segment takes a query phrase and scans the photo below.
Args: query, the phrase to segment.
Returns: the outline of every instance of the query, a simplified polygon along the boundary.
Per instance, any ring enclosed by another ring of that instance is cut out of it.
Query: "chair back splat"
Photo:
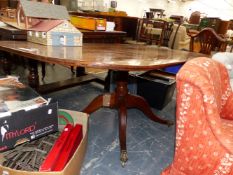
[[[191,35],[190,46],[190,51],[193,52],[199,52],[201,53],[210,55],[211,53],[211,51],[225,51],[226,49],[227,44],[226,40],[222,38],[211,28],[205,28],[197,34]]]

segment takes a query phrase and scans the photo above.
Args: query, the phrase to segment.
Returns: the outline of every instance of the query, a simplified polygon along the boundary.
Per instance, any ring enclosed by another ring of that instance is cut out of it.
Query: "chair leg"
[[[74,67],[75,66],[71,66],[71,69],[70,67],[72,74],[75,74]]]
[[[43,81],[46,73],[46,69],[45,71],[46,67],[46,66],[45,62],[41,62],[42,74],[42,79]]]

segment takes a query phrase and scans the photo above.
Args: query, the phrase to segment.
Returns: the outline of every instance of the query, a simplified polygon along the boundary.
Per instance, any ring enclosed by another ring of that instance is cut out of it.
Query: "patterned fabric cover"
[[[229,78],[227,70],[221,63],[209,58],[195,58],[195,59],[188,61],[180,70],[177,75],[177,95],[176,128],[176,144],[174,162],[161,173],[163,175],[233,175],[233,98],[233,94],[229,82]]]

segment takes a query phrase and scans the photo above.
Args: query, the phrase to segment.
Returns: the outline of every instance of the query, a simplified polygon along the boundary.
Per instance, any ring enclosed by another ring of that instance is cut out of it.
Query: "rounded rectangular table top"
[[[176,50],[172,50],[168,48],[161,47],[155,46],[141,45],[119,44],[102,44],[98,43],[92,44],[86,43],[81,47],[73,47],[51,46],[46,46],[25,41],[0,41],[0,50],[23,56],[27,58],[41,61],[50,63],[63,65],[68,66],[78,66],[119,70],[135,71],[136,70],[149,70],[153,69],[166,67],[168,66],[186,62],[186,61],[195,57],[207,56],[202,54],[191,52]]]

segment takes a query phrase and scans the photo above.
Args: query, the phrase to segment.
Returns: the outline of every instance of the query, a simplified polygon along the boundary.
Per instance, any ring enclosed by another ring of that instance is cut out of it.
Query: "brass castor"
[[[127,151],[126,150],[122,150],[121,152],[120,159],[122,167],[124,167],[128,159]]]

